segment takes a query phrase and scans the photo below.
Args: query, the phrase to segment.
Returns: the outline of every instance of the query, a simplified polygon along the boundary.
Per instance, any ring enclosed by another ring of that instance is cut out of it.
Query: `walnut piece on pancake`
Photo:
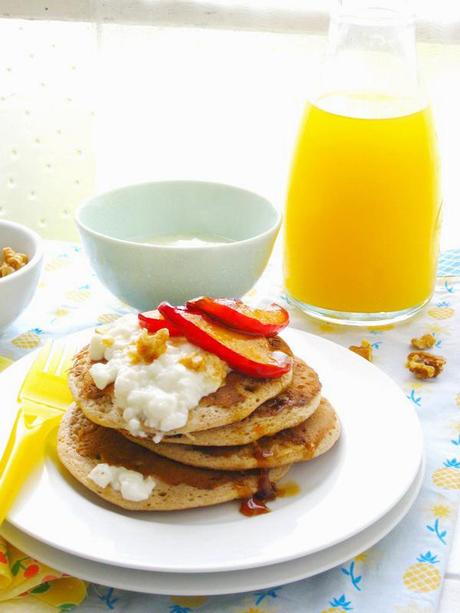
[[[416,349],[421,350],[429,349],[433,347],[436,341],[435,337],[431,334],[425,334],[420,337],[411,339],[411,346]]]
[[[350,350],[371,362],[373,359],[372,345],[365,339],[363,339],[360,346],[353,345],[349,346],[349,350]]]
[[[197,352],[192,352],[194,353],[189,354],[181,359],[180,363],[190,370],[201,371],[206,368],[206,362],[203,355],[202,355]]]
[[[143,329],[136,342],[136,350],[129,353],[133,364],[143,362],[149,365],[167,350],[167,342],[169,338],[169,332],[165,327],[152,334]]]
[[[429,379],[437,377],[443,370],[446,363],[446,361],[442,356],[436,355],[421,351],[416,352],[412,352],[407,355],[406,366],[418,379]]]

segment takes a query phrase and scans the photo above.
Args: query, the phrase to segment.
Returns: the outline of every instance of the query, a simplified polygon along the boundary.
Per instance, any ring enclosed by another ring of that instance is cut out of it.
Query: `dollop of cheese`
[[[149,364],[132,358],[136,353],[136,343],[143,330],[139,325],[136,315],[127,315],[115,321],[110,326],[96,332],[91,340],[89,350],[91,359],[97,362],[90,367],[89,372],[99,390],[114,382],[114,404],[122,409],[123,415],[128,431],[135,436],[145,436],[144,426],[161,432],[165,432],[183,427],[187,423],[189,410],[197,406],[203,397],[216,391],[223,383],[229,371],[227,364],[214,355],[193,345],[181,337],[168,340],[166,350]],[[195,365],[200,362],[199,368]]]
[[[88,475],[88,478],[95,482],[98,486],[104,489],[110,485],[115,491],[120,491],[121,495],[125,500],[134,501],[140,501],[148,499],[156,484],[154,480],[150,477],[144,477],[141,473],[118,466],[114,466],[104,463],[98,463],[91,471]]]

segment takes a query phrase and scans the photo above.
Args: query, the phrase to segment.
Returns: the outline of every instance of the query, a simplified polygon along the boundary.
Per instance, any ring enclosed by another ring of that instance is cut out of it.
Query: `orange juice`
[[[353,100],[354,115],[346,115],[347,99],[334,96],[306,109],[294,158],[287,203],[285,233],[285,284],[290,296],[303,304],[333,311],[360,313],[394,312],[403,311],[424,303],[431,296],[435,277],[440,219],[440,202],[435,139],[430,110],[426,108],[409,112],[400,104],[390,99],[365,97]]]

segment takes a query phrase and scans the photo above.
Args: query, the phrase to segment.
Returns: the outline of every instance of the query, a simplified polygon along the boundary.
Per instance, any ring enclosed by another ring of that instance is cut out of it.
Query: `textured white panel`
[[[441,247],[445,249],[460,247],[459,229],[460,225],[460,184],[459,161],[460,125],[460,45],[420,44],[419,49],[420,63],[423,77],[426,83],[429,93],[435,118],[441,156],[441,164],[444,206],[444,216]]]
[[[284,203],[288,170],[303,105],[313,81],[325,43],[325,37],[254,32],[238,32],[191,28],[166,28],[109,24],[102,26],[101,47],[101,94],[97,125],[98,184],[103,188],[136,181],[167,178],[194,178],[228,182],[260,192],[280,206]],[[460,139],[460,86],[458,76],[460,69],[460,47],[455,45],[419,44],[421,67],[433,101],[442,153],[445,208],[443,248],[459,246],[457,229],[460,223],[458,165],[458,143]]]
[[[301,112],[324,39],[320,37],[195,29],[103,25],[101,41],[101,80],[104,84],[98,115],[97,150],[99,185],[104,188],[135,181],[169,178],[191,178],[231,183],[263,193],[281,206],[284,200],[286,178]]]
[[[287,175],[302,108],[312,84],[325,43],[323,36],[188,28],[105,24],[99,27],[99,51],[95,23],[0,20],[0,215],[29,223],[45,236],[68,238],[76,236],[71,213],[80,200],[96,188],[104,189],[131,182],[167,178],[191,178],[228,182],[260,192],[282,207],[285,196]],[[442,151],[445,205],[443,248],[458,246],[459,207],[458,146],[460,139],[460,79],[460,46],[421,44],[419,48],[423,72],[432,97]]]
[[[94,117],[94,63],[96,59],[96,27],[88,24],[37,21],[31,22],[2,19],[0,25],[0,215],[29,225],[45,237],[74,238],[76,233],[72,217],[76,205],[93,190],[95,165],[92,144]]]

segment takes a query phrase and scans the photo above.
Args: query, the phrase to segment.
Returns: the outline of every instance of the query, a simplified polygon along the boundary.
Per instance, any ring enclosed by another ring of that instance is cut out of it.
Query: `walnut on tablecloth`
[[[422,351],[416,351],[408,354],[406,362],[406,366],[418,379],[429,379],[437,377],[443,370],[447,360],[441,356],[432,354]]]
[[[365,339],[363,339],[360,346],[353,345],[349,346],[349,350],[350,350],[371,362],[373,359],[372,345]]]
[[[429,349],[433,347],[436,341],[436,340],[433,334],[425,334],[420,337],[412,338],[411,340],[411,344],[415,349],[422,350]]]

